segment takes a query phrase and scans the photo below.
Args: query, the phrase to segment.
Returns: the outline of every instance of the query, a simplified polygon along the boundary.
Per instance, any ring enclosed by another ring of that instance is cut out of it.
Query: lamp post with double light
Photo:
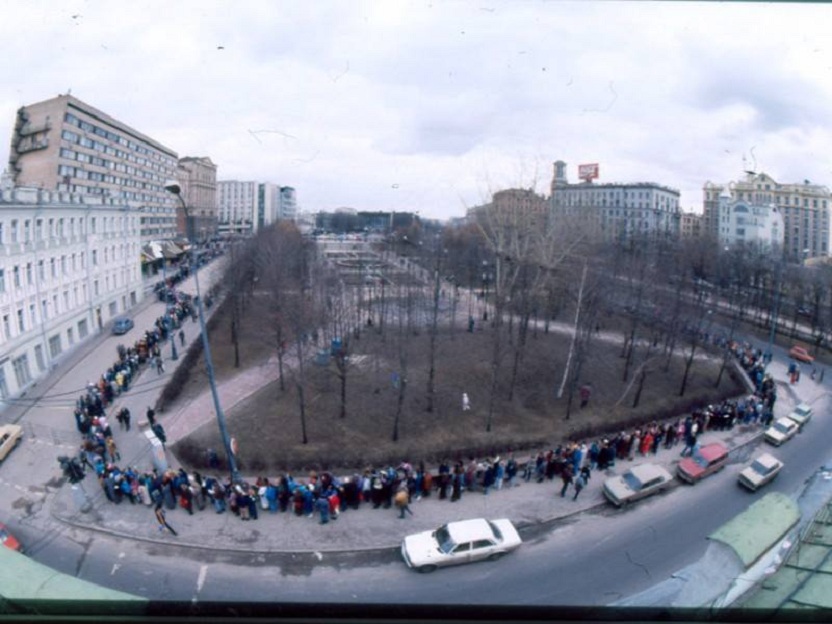
[[[206,326],[204,308],[198,280],[198,268],[193,259],[193,249],[188,251],[196,292],[196,299],[205,364],[221,437],[228,461],[232,482],[236,483],[241,481],[226,424],[225,417],[219,398]],[[165,184],[165,190],[175,195],[178,199],[185,214],[186,228],[191,223],[186,203],[181,194],[181,188],[178,182],[170,181]],[[189,231],[188,241],[193,241]]]

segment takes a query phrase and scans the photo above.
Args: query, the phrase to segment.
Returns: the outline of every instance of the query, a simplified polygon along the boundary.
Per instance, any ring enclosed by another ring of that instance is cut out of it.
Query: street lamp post
[[[170,313],[171,306],[168,294],[168,285],[166,273],[166,260],[163,249],[162,255],[163,265],[163,279],[165,287],[162,292],[165,299],[165,307],[166,311],[164,320],[165,326],[168,330],[168,334],[171,344],[171,359],[174,361],[178,360],[178,356],[175,338],[173,332],[174,329]]]
[[[206,326],[204,308],[198,280],[198,267],[193,262],[193,254],[189,251],[189,257],[191,261],[191,269],[194,279],[196,291],[196,297],[205,364],[214,405],[218,425],[228,461],[232,482],[236,483],[241,481],[226,424],[225,417],[219,398]],[[180,202],[186,218],[188,224],[188,208],[181,194],[181,187],[177,182],[171,181],[165,184],[165,190],[175,195]]]

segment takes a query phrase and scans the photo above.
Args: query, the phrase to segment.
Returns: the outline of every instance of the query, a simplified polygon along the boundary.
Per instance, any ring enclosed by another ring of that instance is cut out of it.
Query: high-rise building
[[[723,184],[706,182],[703,189],[704,225],[705,232],[718,239],[724,213],[720,208],[720,197],[724,195],[734,201],[756,206],[774,207],[782,215],[784,235],[783,240],[783,252],[785,258],[794,262],[802,262],[811,257],[827,257],[830,253],[830,212],[832,196],[826,186],[812,184],[806,179],[803,183],[781,184],[765,173],[747,172],[745,178]]]
[[[681,214],[679,206],[680,194],[678,190],[651,182],[617,183],[606,183],[600,184],[589,181],[569,184],[566,174],[566,163],[557,160],[551,187],[550,206],[554,218],[573,217],[585,220],[588,226],[598,230],[604,238],[610,240],[641,235],[662,236],[673,238],[679,235]],[[597,177],[597,166],[594,170]]]
[[[179,160],[177,171],[177,179],[180,184],[182,197],[188,209],[188,219],[180,204],[177,208],[177,234],[196,240],[204,240],[215,235],[218,230],[218,218],[217,167],[209,157],[184,157]]]
[[[134,129],[70,95],[61,95],[51,99],[22,107],[18,111],[11,141],[9,172],[15,186],[37,187],[42,189],[95,195],[137,208],[142,206],[141,234],[143,241],[171,238],[176,234],[176,198],[164,190],[165,182],[176,177],[177,153]]]
[[[219,234],[252,234],[262,228],[270,225],[283,218],[288,219],[294,218],[296,211],[296,200],[295,189],[291,187],[282,187],[274,183],[249,181],[224,180],[218,182],[219,199],[218,212]]]

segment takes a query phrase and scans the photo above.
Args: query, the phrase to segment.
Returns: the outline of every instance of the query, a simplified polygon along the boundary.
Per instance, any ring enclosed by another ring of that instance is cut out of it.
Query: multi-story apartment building
[[[222,180],[217,182],[218,190],[218,230],[221,235],[234,234],[250,234],[254,232],[254,225],[256,220],[258,201],[258,183],[253,181]]]
[[[293,187],[283,186],[279,190],[279,202],[278,219],[294,220],[297,216],[297,207],[296,192]]]
[[[188,209],[188,219],[181,205],[177,205],[177,234],[200,241],[215,235],[218,230],[218,218],[217,167],[209,157],[185,157],[179,160],[177,171],[177,179],[180,184],[182,197]]]
[[[281,219],[292,219],[296,214],[296,198],[295,189],[271,183],[260,183],[252,181],[241,181],[230,180],[218,182],[219,199],[218,220],[220,234],[251,234]]]
[[[589,228],[596,229],[606,240],[612,240],[646,235],[672,238],[679,237],[681,213],[679,206],[680,194],[678,190],[652,182],[618,183],[595,183],[588,181],[577,183],[569,183],[566,174],[566,164],[557,160],[551,188],[550,208],[555,219],[572,216],[585,220]]]
[[[88,337],[97,333],[106,323],[143,299],[143,287],[140,268],[140,214],[128,206],[100,196],[17,187],[0,191],[0,399],[18,396],[38,378],[48,373],[54,362]]]
[[[681,212],[680,221],[680,236],[683,238],[697,238],[701,237],[703,216],[693,212]]]
[[[123,123],[70,95],[61,95],[45,101],[21,107],[18,111],[11,141],[9,169],[14,185],[94,195],[134,207],[144,207],[141,225],[141,236],[144,241],[171,238],[176,234],[176,198],[164,190],[165,182],[176,177],[177,153]]]
[[[718,238],[721,225],[720,195],[726,194],[731,200],[757,206],[775,207],[782,216],[784,233],[783,244],[783,254],[786,259],[795,262],[801,262],[814,257],[827,257],[830,253],[830,212],[832,197],[826,186],[811,184],[807,179],[803,183],[779,184],[766,173],[747,172],[744,179],[723,184],[706,182],[703,189],[704,223],[706,233]]]

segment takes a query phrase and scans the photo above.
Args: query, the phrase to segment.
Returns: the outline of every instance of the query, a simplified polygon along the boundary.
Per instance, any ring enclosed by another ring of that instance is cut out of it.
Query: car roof
[[[469,542],[481,539],[494,539],[494,534],[487,520],[481,518],[452,522],[446,525],[449,533],[452,539],[455,543],[460,543]]]
[[[780,461],[769,453],[765,453],[755,458],[754,462],[755,461],[759,463],[768,468],[769,468],[780,463]]]
[[[14,424],[5,424],[0,426],[0,436],[7,433],[11,435],[14,435],[22,431],[22,427],[18,425]]]
[[[629,470],[637,479],[643,483],[649,481],[658,476],[666,476],[667,472],[661,467],[655,464],[649,463],[645,463],[633,467]]]
[[[699,453],[705,460],[710,462],[719,457],[728,454],[728,450],[726,446],[719,442],[715,442],[706,445],[700,448]]]
[[[775,424],[780,423],[781,425],[789,427],[789,428],[798,426],[794,421],[785,416],[778,418],[775,422]]]
[[[805,403],[800,403],[800,404],[796,406],[794,411],[801,412],[811,412],[812,408],[809,404]]]

